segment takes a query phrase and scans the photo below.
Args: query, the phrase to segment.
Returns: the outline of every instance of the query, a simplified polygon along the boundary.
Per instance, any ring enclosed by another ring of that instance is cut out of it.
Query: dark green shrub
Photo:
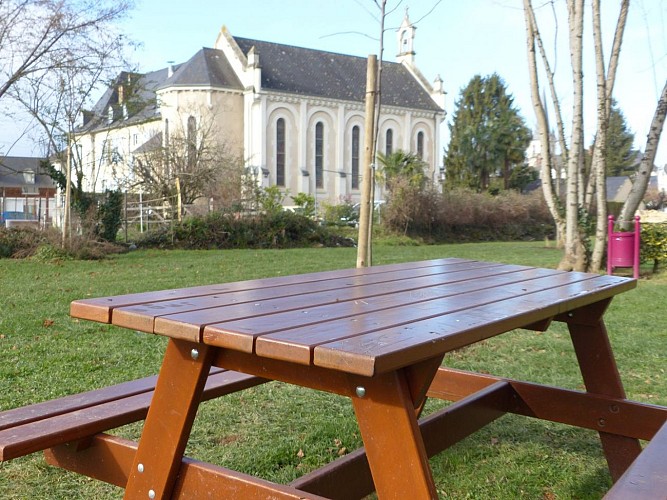
[[[197,249],[253,248],[281,248],[304,247],[316,245],[337,246],[343,245],[350,246],[350,241],[319,225],[310,218],[288,211],[271,211],[266,213],[243,217],[232,213],[213,212],[203,217],[190,217],[170,228],[146,233],[142,239],[137,242],[137,246],[146,247]]]
[[[106,241],[111,242],[116,241],[116,236],[122,224],[122,209],[123,195],[119,190],[111,191],[106,190],[105,197],[100,203],[98,210],[99,229],[98,233],[100,238]]]

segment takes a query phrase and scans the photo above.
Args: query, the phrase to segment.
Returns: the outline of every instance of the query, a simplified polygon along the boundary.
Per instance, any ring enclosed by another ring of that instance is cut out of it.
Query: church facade
[[[354,202],[359,200],[363,169],[366,59],[352,56],[232,36],[223,26],[213,48],[203,48],[184,63],[146,74],[123,73],[86,116],[77,134],[74,160],[82,163],[85,189],[92,192],[118,188],[125,189],[134,184],[133,166],[150,148],[167,145],[174,136],[201,137],[200,130],[210,131],[231,150],[244,159],[246,166],[263,186],[278,186],[288,194],[307,193],[322,201],[334,204],[343,200]],[[398,54],[396,62],[382,62],[381,99],[377,150],[385,154],[401,150],[418,153],[428,166],[430,176],[435,182],[441,160],[440,127],[445,116],[442,80],[438,77],[431,85],[414,64],[414,28],[406,15],[397,35]]]

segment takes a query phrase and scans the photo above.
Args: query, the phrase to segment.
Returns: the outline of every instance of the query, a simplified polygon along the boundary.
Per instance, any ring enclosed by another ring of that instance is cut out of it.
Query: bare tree
[[[655,111],[647,137],[644,153],[633,183],[631,191],[621,211],[620,220],[629,223],[643,199],[648,187],[650,177],[653,167],[657,150],[667,113],[667,80],[664,86]]]
[[[43,74],[50,71],[71,65],[73,61],[81,61],[89,54],[92,47],[96,47],[98,40],[107,38],[110,24],[119,19],[126,13],[132,4],[130,0],[1,0],[0,4],[0,98],[30,75]]]
[[[244,167],[242,155],[233,151],[230,147],[218,140],[212,122],[202,121],[195,128],[187,125],[172,132],[168,138],[164,138],[160,132],[148,141],[146,150],[135,157],[131,170],[133,181],[127,180],[128,187],[133,188],[141,187],[145,192],[188,205],[203,197],[212,197],[218,206],[228,206],[240,200]]]
[[[611,107],[611,100],[629,4],[629,0],[621,2],[608,68],[605,69],[600,18],[600,0],[592,0],[593,33],[597,79],[597,128],[593,167],[588,176],[584,169],[583,80],[584,0],[567,0],[571,75],[572,79],[572,120],[569,146],[562,145],[563,153],[567,155],[567,170],[565,204],[564,210],[551,185],[551,169],[555,162],[549,143],[549,132],[545,108],[539,97],[540,92],[535,44],[539,44],[549,80],[554,108],[560,110],[560,101],[553,88],[553,74],[544,55],[534,10],[530,0],[524,0],[528,53],[528,59],[533,103],[538,119],[544,164],[542,175],[545,197],[559,231],[564,230],[565,239],[564,252],[559,268],[567,270],[598,270],[602,261],[606,231],[605,161],[606,135]],[[594,207],[597,211],[595,241],[592,257],[587,243],[586,222],[593,207],[592,196],[586,197],[588,184],[592,186],[596,202]]]

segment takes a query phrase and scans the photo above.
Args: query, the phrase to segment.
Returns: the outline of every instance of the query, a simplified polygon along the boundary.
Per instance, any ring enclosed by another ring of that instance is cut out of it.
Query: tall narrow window
[[[279,118],[276,123],[276,184],[279,186],[285,186],[285,121],[283,118]]]
[[[421,130],[417,135],[417,153],[419,157],[419,158],[423,159],[424,153],[424,134]]]
[[[315,168],[316,188],[323,188],[324,141],[323,135],[324,127],[322,122],[317,122],[315,129]]]
[[[388,156],[392,154],[393,150],[393,130],[389,128],[386,132],[385,151],[385,155]]]
[[[187,160],[189,168],[193,168],[196,162],[196,120],[193,116],[189,116],[187,124],[187,151],[188,155]]]
[[[359,189],[359,153],[360,145],[359,141],[360,135],[360,129],[357,125],[352,128],[351,162],[351,189]]]
[[[165,118],[164,127],[164,135],[163,142],[164,148],[168,148],[169,147],[169,143],[170,137],[169,138],[170,133],[169,128],[169,120]]]
[[[169,148],[170,135],[169,124],[169,120],[165,118],[164,125],[163,147],[164,149],[164,169],[167,180],[171,177],[170,159]]]

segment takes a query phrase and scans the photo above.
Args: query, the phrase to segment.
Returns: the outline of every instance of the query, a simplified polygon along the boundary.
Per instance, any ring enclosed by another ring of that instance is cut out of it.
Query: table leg
[[[159,375],[132,469],[130,473],[125,493],[125,499],[164,499],[169,498],[180,467],[183,455],[211,364],[213,350],[206,346],[181,340],[170,339]]]
[[[625,399],[625,393],[609,341],[607,331],[602,318],[598,316],[596,320],[588,322],[568,321],[568,326],[587,392]],[[641,447],[637,439],[611,434],[604,432],[605,416],[601,415],[599,421],[600,429],[599,433],[605,455],[613,482],[618,479],[641,451]],[[586,315],[577,314],[581,317]]]
[[[418,426],[415,408],[405,372],[399,370],[364,380],[363,390],[359,389],[357,393],[363,397],[353,397],[352,400],[376,489],[379,498],[414,499],[438,499],[421,433]]]

